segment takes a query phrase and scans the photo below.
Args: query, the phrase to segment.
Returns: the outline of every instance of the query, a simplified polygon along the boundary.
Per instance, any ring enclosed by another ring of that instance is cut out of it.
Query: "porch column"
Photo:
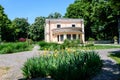
[[[85,43],[85,37],[83,32],[81,38],[82,36],[82,42]]]
[[[59,43],[60,41],[60,34],[59,36]]]
[[[78,38],[79,34],[76,34],[76,39],[80,39]]]
[[[66,34],[64,34],[64,40],[68,39],[67,38]]]

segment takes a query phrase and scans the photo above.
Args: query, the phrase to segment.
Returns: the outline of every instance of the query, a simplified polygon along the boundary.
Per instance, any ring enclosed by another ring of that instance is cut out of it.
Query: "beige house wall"
[[[75,36],[76,34],[76,38],[77,40],[80,36],[80,40],[83,44],[85,41],[84,36],[85,38],[84,33],[84,23],[83,19],[46,19],[45,30],[45,41],[48,42],[52,42],[61,43],[66,39],[67,39],[68,34],[72,35],[71,36],[71,40],[73,40],[73,34]],[[57,25],[61,25],[61,27],[59,28],[57,28]],[[72,27],[73,23],[75,26],[76,27]],[[63,37],[64,40],[60,41]],[[80,30],[77,30],[78,29]]]

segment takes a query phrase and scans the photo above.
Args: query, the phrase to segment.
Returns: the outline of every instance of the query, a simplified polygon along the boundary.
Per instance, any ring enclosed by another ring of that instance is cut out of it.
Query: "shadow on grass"
[[[113,56],[120,58],[120,50],[116,51],[112,51],[110,52],[112,57]]]

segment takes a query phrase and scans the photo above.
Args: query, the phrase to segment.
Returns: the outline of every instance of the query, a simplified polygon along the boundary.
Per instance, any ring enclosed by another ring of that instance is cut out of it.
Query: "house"
[[[65,39],[72,40],[74,40],[79,39],[81,43],[84,43],[85,42],[84,35],[85,34],[84,31],[84,20],[82,19],[73,19],[62,18],[58,19],[46,19],[45,28],[45,40],[46,42],[50,42],[63,43]]]

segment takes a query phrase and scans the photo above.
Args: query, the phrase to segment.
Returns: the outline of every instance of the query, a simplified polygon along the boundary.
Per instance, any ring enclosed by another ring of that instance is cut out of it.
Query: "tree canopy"
[[[83,18],[85,22],[85,35],[87,40],[91,37],[97,40],[112,40],[114,36],[118,36],[117,27],[118,29],[117,24],[117,18],[116,16],[118,12],[119,14],[120,10],[119,11],[117,10],[113,10],[112,6],[112,2],[105,0],[75,0],[75,2],[74,3],[69,5],[66,12],[65,17],[70,18]]]
[[[36,41],[43,40],[44,38],[44,27],[45,21],[45,17],[39,16],[41,17],[37,17],[36,16],[35,21],[29,28],[29,34],[30,38]]]
[[[12,28],[14,32],[14,38],[18,40],[20,38],[27,38],[28,32],[28,28],[29,24],[26,18],[15,18],[12,22]]]
[[[4,12],[4,8],[0,5],[0,42],[1,40],[4,41],[9,41],[11,37],[11,36],[10,32],[11,34],[11,27],[10,29],[11,23],[10,18],[9,20],[7,16]],[[9,37],[9,38],[8,39],[8,37]]]

